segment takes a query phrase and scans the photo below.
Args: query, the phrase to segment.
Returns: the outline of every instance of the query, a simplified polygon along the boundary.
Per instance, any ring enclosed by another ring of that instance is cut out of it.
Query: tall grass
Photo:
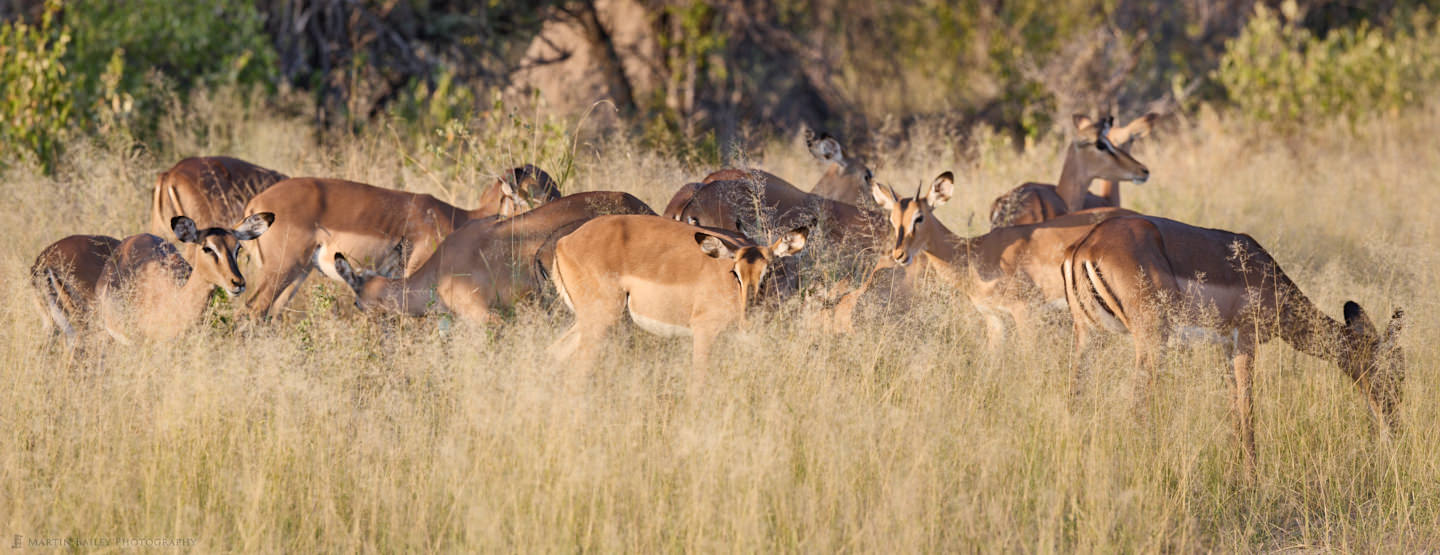
[[[24,275],[41,247],[70,233],[131,234],[143,229],[154,174],[185,155],[226,153],[297,175],[327,175],[433,193],[463,205],[474,201],[483,175],[526,161],[526,153],[479,149],[442,157],[381,134],[318,142],[303,123],[264,113],[238,113],[221,99],[169,117],[167,149],[152,153],[77,141],[56,178],[22,166],[3,175],[0,256],[0,330],[0,532],[32,538],[191,537],[203,551],[497,550],[710,551],[1126,551],[1275,549],[1411,550],[1440,548],[1440,386],[1437,325],[1440,219],[1438,111],[1419,109],[1383,119],[1275,134],[1206,112],[1191,127],[1158,131],[1135,149],[1155,177],[1125,192],[1127,204],[1142,211],[1255,235],[1320,307],[1337,317],[1344,300],[1355,299],[1380,318],[1399,305],[1412,315],[1402,342],[1410,362],[1400,436],[1386,441],[1376,434],[1360,395],[1338,369],[1275,342],[1261,349],[1257,365],[1258,470],[1252,483],[1243,477],[1228,412],[1229,388],[1218,349],[1177,352],[1158,381],[1156,419],[1132,419],[1127,396],[1132,355],[1128,339],[1118,338],[1100,357],[1090,406],[1073,411],[1068,401],[1069,330],[1055,328],[991,354],[972,307],[942,286],[928,289],[904,316],[864,320],[855,336],[822,336],[799,323],[811,309],[799,300],[721,340],[704,394],[687,395],[689,345],[622,328],[613,335],[601,366],[577,388],[569,388],[545,351],[569,323],[563,306],[523,305],[505,326],[491,329],[428,319],[370,318],[354,314],[346,289],[320,279],[310,281],[302,315],[269,325],[229,319],[226,307],[175,342],[121,348],[98,340],[72,362],[43,336]],[[878,177],[902,190],[949,168],[958,171],[958,195],[938,216],[959,233],[980,232],[990,199],[1019,182],[1057,177],[1062,144],[1052,139],[1020,154],[979,140],[963,154],[937,136],[887,152]],[[566,192],[619,188],[662,208],[672,189],[706,172],[646,153],[622,138],[579,142]],[[821,173],[802,147],[788,144],[744,145],[764,155],[751,161],[807,186]]]

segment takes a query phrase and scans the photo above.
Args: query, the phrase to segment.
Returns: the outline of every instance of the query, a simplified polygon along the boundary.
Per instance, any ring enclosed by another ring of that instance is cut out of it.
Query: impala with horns
[[[922,263],[915,268],[907,268],[907,272],[933,272],[950,283],[971,300],[986,321],[990,348],[998,348],[1005,340],[1006,316],[1021,330],[1032,330],[1031,311],[1048,306],[1061,310],[1065,305],[1065,288],[1057,269],[1064,257],[1066,246],[1085,235],[1096,223],[1115,216],[1134,213],[1112,208],[1086,210],[1037,224],[998,228],[978,237],[962,238],[951,231],[933,214],[933,209],[949,201],[954,191],[953,175],[946,171],[913,197],[901,198],[890,188],[877,184],[871,188],[876,202],[889,211],[893,232],[890,259],[897,264],[908,267],[918,260]]]
[[[873,173],[862,161],[846,158],[838,141],[832,137],[823,134],[819,136],[807,128],[805,132],[806,146],[814,157],[825,165],[825,171],[808,193],[830,200],[861,207],[866,201],[865,196]],[[717,171],[710,174],[699,183],[686,184],[673,195],[662,214],[666,217],[683,221],[681,214],[691,198],[703,185],[719,181],[745,181],[755,184],[768,191],[782,191],[787,195],[805,193],[794,185],[779,177],[766,171],[752,168],[746,169],[731,168]]]
[[[1377,330],[1363,309],[1352,300],[1343,306],[1344,322],[1332,319],[1314,305],[1261,245],[1248,235],[1197,227],[1159,217],[1133,216],[1108,219],[1070,247],[1061,268],[1075,329],[1074,395],[1082,395],[1088,372],[1088,356],[1094,333],[1101,330],[1134,335],[1136,354],[1136,402],[1143,406],[1169,338],[1220,340],[1232,355],[1236,428],[1247,470],[1253,471],[1255,458],[1252,403],[1252,365],[1257,345],[1278,336],[1298,350],[1337,364],[1366,396],[1373,413],[1387,430],[1398,426],[1397,410],[1402,399],[1405,365],[1397,340],[1404,320],[1398,308],[1383,333]]]
[[[153,339],[172,337],[180,334],[197,320],[206,308],[211,292],[218,288],[233,298],[244,292],[247,284],[235,259],[241,243],[262,236],[276,218],[269,212],[250,215],[233,229],[221,227],[199,228],[186,216],[177,216],[173,221],[172,232],[182,243],[183,252],[157,235],[143,234],[129,237],[119,243],[102,271],[96,290],[96,310],[105,330],[118,341],[129,344],[134,333]]]
[[[450,313],[471,322],[484,324],[497,321],[494,310],[509,307],[541,290],[558,239],[590,219],[607,214],[655,214],[646,204],[626,192],[581,192],[561,198],[522,214],[496,222],[474,221],[467,223],[440,243],[434,254],[413,275],[393,280],[367,270],[356,270],[341,252],[334,255],[333,266],[321,265],[322,271],[347,283],[356,293],[356,304],[360,309],[420,316],[429,313]]]
[[[790,256],[805,247],[807,229],[790,230],[770,246],[760,246],[732,233],[694,226],[661,217],[645,216],[604,216],[589,221],[557,242],[551,277],[563,302],[575,313],[575,324],[556,342],[553,351],[560,359],[575,359],[579,368],[589,369],[609,329],[627,312],[638,327],[661,336],[690,335],[693,339],[693,364],[697,375],[691,384],[701,384],[711,346],[719,334],[733,324],[744,325],[747,306],[758,297],[767,268],[778,258]]]
[[[274,184],[288,178],[280,173],[239,159],[227,157],[195,157],[184,159],[168,170],[160,174],[152,195],[150,233],[167,238],[171,232],[171,221],[178,216],[190,217],[199,227],[226,226],[240,219],[249,200]]]
[[[258,267],[253,295],[246,302],[252,315],[277,316],[299,288],[313,267],[330,266],[334,253],[343,252],[353,261],[389,277],[406,277],[417,270],[445,237],[470,220],[505,217],[559,197],[559,192],[548,174],[530,165],[505,172],[481,197],[481,207],[465,211],[430,195],[406,192],[336,179],[299,178],[282,181],[249,201],[245,213],[273,212],[278,222],[273,230],[256,243],[253,254]]]
[[[1058,184],[1026,183],[998,197],[992,202],[990,216],[992,228],[1037,223],[1083,209],[1120,206],[1119,181],[1142,183],[1148,179],[1149,171],[1128,153],[1135,139],[1148,133],[1158,114],[1149,113],[1122,127],[1113,127],[1113,117],[1106,116],[1097,122],[1084,115],[1073,116],[1077,134],[1067,150]],[[1098,180],[1098,194],[1089,192],[1093,180]]]
[[[42,316],[42,325],[49,335],[62,334],[69,343],[74,344],[78,332],[88,328],[93,308],[96,291],[102,271],[121,241],[113,237],[94,235],[72,235],[49,245],[38,255],[30,270],[31,282],[36,291]]]

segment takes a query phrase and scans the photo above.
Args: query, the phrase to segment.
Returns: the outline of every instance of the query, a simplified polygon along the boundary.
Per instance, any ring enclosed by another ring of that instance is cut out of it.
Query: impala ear
[[[893,210],[897,204],[897,200],[890,189],[877,182],[871,181],[871,190],[872,196],[878,205],[886,210]]]
[[[1077,114],[1073,117],[1076,130],[1076,141],[1082,143],[1093,143],[1099,140],[1100,134],[1099,132],[1100,122],[1093,120],[1087,116]]]
[[[775,242],[771,249],[773,254],[778,257],[785,257],[790,256],[802,250],[806,245],[808,234],[808,227],[800,227],[787,233]]]
[[[814,156],[822,161],[831,162],[843,165],[845,162],[840,144],[833,138],[827,135],[823,135],[816,140],[812,141],[813,137],[807,137],[807,145]]]
[[[1390,321],[1385,331],[1382,341],[1388,344],[1393,344],[1398,341],[1399,335],[1403,330],[1404,324],[1404,313],[1403,309],[1397,308],[1394,312]]]
[[[1372,322],[1361,306],[1353,301],[1347,301],[1343,310],[1346,325],[1352,334],[1358,337],[1377,337],[1376,329]]]
[[[954,192],[954,177],[952,172],[946,171],[939,175],[932,183],[926,196],[926,200],[929,205],[933,207],[942,205],[949,201],[952,197]]]
[[[1150,131],[1154,122],[1159,118],[1159,113],[1151,112],[1132,121],[1125,126],[1113,128],[1108,132],[1107,137],[1112,144],[1123,147],[1127,146],[1130,141],[1147,135]]]
[[[263,212],[254,214],[246,218],[235,228],[234,232],[237,239],[242,240],[252,240],[265,233],[273,222],[275,217],[273,213],[269,212]]]
[[[498,215],[503,218],[507,218],[515,214],[530,209],[530,204],[527,199],[522,196],[517,188],[509,180],[501,179],[497,181],[498,189],[502,196],[498,211]],[[519,170],[517,170],[514,177],[519,178]]]
[[[198,230],[196,224],[191,218],[184,216],[174,216],[171,221],[172,230],[177,239],[181,242],[190,243],[199,243],[200,241]]]
[[[365,281],[341,253],[336,253],[333,258],[333,264],[337,275],[354,291],[358,294],[363,288]]]
[[[728,247],[717,237],[704,233],[697,232],[694,237],[702,252],[713,258],[722,259],[734,259],[734,252]]]

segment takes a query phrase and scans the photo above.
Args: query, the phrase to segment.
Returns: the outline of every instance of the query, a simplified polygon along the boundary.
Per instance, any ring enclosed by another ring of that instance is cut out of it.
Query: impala
[[[1067,150],[1058,185],[1026,183],[996,198],[992,203],[990,215],[992,228],[1037,223],[1083,209],[1120,206],[1119,181],[1142,183],[1148,179],[1148,170],[1128,153],[1133,140],[1147,133],[1158,114],[1150,113],[1122,127],[1113,127],[1113,117],[1104,117],[1098,123],[1083,115],[1074,115],[1077,137]],[[1091,181],[1099,179],[1098,194],[1089,193]]]
[[[347,283],[356,292],[357,306],[363,309],[419,316],[430,312],[452,313],[473,323],[496,322],[493,309],[512,306],[521,299],[537,292],[546,278],[544,274],[552,261],[555,241],[584,222],[604,214],[655,214],[650,208],[634,196],[619,192],[585,192],[564,197],[517,216],[496,222],[474,221],[467,223],[440,243],[434,254],[412,276],[391,280],[372,271],[357,271],[341,253],[335,253],[332,265],[322,265],[320,270]]]
[[[752,237],[763,237],[777,230],[786,230],[802,226],[822,230],[829,241],[836,244],[848,244],[862,248],[872,246],[884,235],[884,217],[878,213],[800,190],[785,183],[766,180],[760,171],[762,179],[721,179],[707,182],[695,188],[688,201],[676,212],[666,216],[694,225],[724,229]],[[725,172],[721,177],[737,177]]]
[[[589,368],[607,332],[626,312],[641,329],[660,335],[689,335],[693,337],[693,365],[697,374],[694,384],[702,383],[710,349],[718,334],[733,324],[744,325],[747,304],[756,299],[768,266],[778,258],[790,256],[804,248],[807,231],[802,228],[788,232],[770,246],[757,246],[742,237],[654,216],[604,216],[591,220],[557,242],[551,276],[561,298],[575,313],[575,324],[557,341],[553,349],[559,358],[575,358],[580,368]]]
[[[284,180],[250,200],[245,213],[272,212],[279,223],[254,246],[253,253],[259,268],[255,290],[246,303],[251,314],[276,316],[294,295],[312,268],[329,265],[334,253],[343,252],[351,259],[387,276],[400,277],[414,273],[445,237],[468,221],[491,217],[504,217],[560,196],[548,174],[529,165],[509,171],[482,196],[481,207],[466,211],[427,195],[382,188],[338,179],[302,178]]]
[[[894,263],[907,267],[918,259],[921,267],[906,271],[933,271],[969,298],[986,320],[990,348],[997,348],[1004,342],[1006,315],[1020,330],[1031,330],[1030,311],[1047,305],[1062,308],[1065,301],[1064,284],[1056,270],[1064,257],[1066,245],[1084,236],[1094,224],[1107,218],[1131,212],[1110,208],[1083,211],[1037,224],[998,228],[978,237],[962,238],[951,231],[933,215],[933,209],[947,202],[954,193],[953,174],[945,172],[935,179],[923,196],[919,190],[914,197],[901,198],[890,188],[877,184],[871,187],[875,201],[888,211],[893,232],[890,256]]]
[[[1075,330],[1074,394],[1082,394],[1089,365],[1086,358],[1095,330],[1133,334],[1136,348],[1136,402],[1143,403],[1169,337],[1221,340],[1233,355],[1235,425],[1247,471],[1253,471],[1255,458],[1252,404],[1252,363],[1257,345],[1278,336],[1298,350],[1337,364],[1366,396],[1373,413],[1387,430],[1398,427],[1397,410],[1402,399],[1405,365],[1397,340],[1403,323],[1402,311],[1396,310],[1383,334],[1379,333],[1363,309],[1352,300],[1343,306],[1344,323],[1328,317],[1301,292],[1264,248],[1248,235],[1192,226],[1164,218],[1133,216],[1111,219],[1095,227],[1086,237],[1071,246],[1061,267]]]
[[[152,195],[150,233],[166,237],[171,231],[170,223],[175,216],[188,216],[200,227],[228,225],[240,219],[247,201],[288,176],[238,159],[226,157],[195,157],[182,160],[159,176]]]
[[[826,170],[808,193],[824,199],[854,206],[862,205],[864,192],[873,176],[872,171],[859,161],[846,159],[838,142],[827,135],[816,136],[811,130],[806,129],[805,136],[807,147],[816,158],[826,165]],[[756,188],[769,192],[766,196],[780,202],[793,198],[801,198],[807,193],[787,181],[764,170],[731,168],[713,172],[699,183],[684,184],[672,197],[663,213],[665,217],[685,221],[683,213],[694,195],[704,186],[712,183],[725,181],[748,182]]]
[[[150,338],[172,337],[180,333],[203,313],[212,290],[219,288],[233,298],[244,291],[246,283],[235,259],[241,242],[260,237],[275,219],[272,213],[260,213],[249,216],[233,229],[214,227],[199,229],[189,217],[179,216],[173,219],[172,232],[183,243],[183,253],[170,243],[153,234],[142,234],[129,237],[119,243],[102,271],[96,290],[96,309],[106,331],[120,342],[130,344],[132,331]]]
[[[72,345],[76,339],[77,328],[84,329],[89,322],[89,316],[92,312],[96,290],[103,269],[120,241],[112,237],[93,235],[72,235],[47,246],[37,257],[31,268],[31,283],[38,293],[43,325],[50,335],[61,333]]]

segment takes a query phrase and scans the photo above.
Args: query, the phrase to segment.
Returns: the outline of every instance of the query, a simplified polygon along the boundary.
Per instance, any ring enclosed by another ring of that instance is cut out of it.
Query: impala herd
[[[988,234],[961,238],[933,213],[955,194],[955,177],[946,171],[908,197],[875,181],[871,169],[832,138],[806,133],[807,146],[826,171],[809,192],[759,169],[724,169],[679,189],[660,216],[628,192],[589,192],[563,195],[548,173],[529,165],[506,171],[483,191],[479,206],[467,210],[426,195],[327,178],[293,178],[234,158],[187,158],[159,176],[153,194],[150,232],[123,239],[79,234],[55,242],[39,254],[30,273],[46,326],[71,342],[99,330],[121,343],[175,337],[199,321],[214,290],[243,299],[246,313],[261,320],[285,316],[287,305],[312,270],[350,286],[362,311],[413,315],[443,313],[481,325],[502,323],[501,314],[523,300],[553,292],[574,314],[574,324],[551,347],[555,358],[590,368],[610,328],[626,314],[640,328],[656,334],[693,337],[693,384],[703,383],[711,346],[724,330],[743,323],[757,300],[792,294],[812,266],[802,254],[811,243],[846,253],[871,276],[822,314],[829,329],[848,330],[855,305],[872,293],[871,282],[879,268],[899,273],[903,287],[930,276],[970,301],[985,322],[991,352],[1004,348],[1007,330],[1033,334],[1039,312],[1070,319],[1074,328],[1073,396],[1084,395],[1096,331],[1130,333],[1136,346],[1136,400],[1142,404],[1168,346],[1175,341],[1219,341],[1233,360],[1235,420],[1247,470],[1254,466],[1251,365],[1257,345],[1277,336],[1306,353],[1334,362],[1356,383],[1385,431],[1396,428],[1406,368],[1397,342],[1403,319],[1398,309],[1382,332],[1355,302],[1346,302],[1341,323],[1314,306],[1261,246],[1248,235],[1201,228],[1120,208],[1119,182],[1144,183],[1151,172],[1128,152],[1133,140],[1147,133],[1156,116],[1150,113],[1123,127],[1077,115],[1057,185],[1026,183],[993,201]],[[241,245],[251,254],[242,274]]]

